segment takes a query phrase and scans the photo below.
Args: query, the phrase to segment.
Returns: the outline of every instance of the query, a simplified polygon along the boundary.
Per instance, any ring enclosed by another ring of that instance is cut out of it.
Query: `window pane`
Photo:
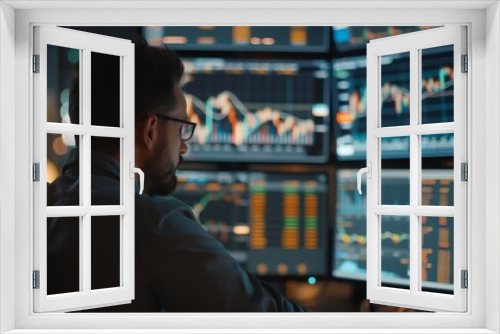
[[[409,289],[410,253],[410,221],[409,216],[381,216],[381,286],[396,286],[402,288]]]
[[[121,243],[120,236],[121,216],[92,216],[91,221],[91,290],[98,289],[116,287],[120,287],[120,269],[121,271],[120,255]]]
[[[56,218],[47,218],[47,295],[66,293],[80,291],[80,217],[60,217]]]
[[[421,205],[446,206],[454,206],[454,189],[453,170],[451,169],[436,170],[432,169],[424,169],[422,172],[422,196]]]
[[[448,134],[444,134],[424,135],[421,136],[422,146],[422,158],[443,157],[449,157],[448,160],[453,161],[452,157],[454,156],[454,136],[453,132]]]
[[[422,151],[422,192],[421,205],[454,206],[454,177],[453,173],[454,163],[453,157],[454,151],[454,134],[444,134],[440,135],[421,135]],[[446,169],[435,170],[437,159],[440,166],[446,167]]]
[[[366,263],[367,255],[366,251],[367,235],[366,226],[367,228],[366,212],[367,208],[366,201],[366,178],[362,178],[362,187],[363,195],[358,195],[356,187],[356,170],[346,169],[337,171],[336,197],[335,220],[335,229],[333,235],[334,239],[333,246],[334,255],[332,260],[334,261],[333,273],[336,277],[366,280]]]
[[[121,108],[120,97],[120,82],[121,78],[120,67],[120,57],[95,52],[91,52],[91,124],[101,126],[120,127],[121,121],[120,106]]]
[[[381,164],[381,205],[409,205],[410,194],[409,145],[409,137],[392,137],[390,138],[381,138],[381,155],[382,159]],[[395,155],[397,151],[398,160],[392,159]],[[397,170],[393,168],[398,168]]]
[[[453,45],[439,47],[426,49],[421,49],[422,65],[422,87],[421,106],[422,110],[421,121],[422,124],[446,122],[454,122],[454,60]]]
[[[453,294],[453,265],[454,245],[453,241],[454,229],[454,219],[451,217],[421,217],[422,227],[421,233],[422,237],[422,291],[436,291]]]
[[[389,55],[380,57],[381,65],[381,127],[410,125],[410,52],[405,52],[399,54]]]
[[[79,109],[79,90],[77,84],[71,95],[70,93],[71,81],[79,79],[75,74],[77,73],[80,53],[80,50],[61,47],[51,45],[47,45],[47,122],[66,123],[80,124]],[[70,111],[70,104],[72,108]]]
[[[47,134],[47,206],[68,206],[81,205],[80,199],[79,182],[80,172],[79,154],[77,149],[76,151],[75,135]],[[68,191],[61,193],[62,185],[63,182]],[[60,178],[64,171],[65,180]]]
[[[91,137],[91,162],[92,166],[91,185],[91,205],[121,205],[121,180],[120,176],[121,168],[120,162],[121,138]]]

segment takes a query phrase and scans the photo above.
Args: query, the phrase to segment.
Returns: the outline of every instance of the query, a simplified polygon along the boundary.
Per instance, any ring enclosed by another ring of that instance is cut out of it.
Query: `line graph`
[[[344,244],[348,244],[346,245],[357,243],[355,244],[362,245],[366,245],[366,233],[364,234],[355,234],[357,233],[350,234],[346,233],[345,229],[344,228],[339,226],[337,230],[337,239]]]
[[[178,173],[178,184],[174,193],[174,196],[191,206],[193,214],[209,234],[223,243],[230,251],[246,251],[249,238],[250,229],[248,225],[248,186],[246,182],[246,176],[235,173],[200,173],[185,171]]]
[[[392,241],[393,244],[399,244],[407,240],[409,240],[409,236],[410,237],[408,233],[395,233],[387,231],[387,232],[382,233],[381,238],[383,240],[388,240]]]

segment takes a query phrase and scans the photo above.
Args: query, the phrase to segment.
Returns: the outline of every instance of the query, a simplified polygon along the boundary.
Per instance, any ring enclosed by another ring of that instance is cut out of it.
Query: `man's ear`
[[[135,135],[135,139],[136,145],[143,148],[147,150],[151,150],[154,146],[155,142],[158,138],[160,129],[159,128],[160,125],[157,116],[151,113],[147,118],[143,120],[136,124],[135,128],[136,132]]]

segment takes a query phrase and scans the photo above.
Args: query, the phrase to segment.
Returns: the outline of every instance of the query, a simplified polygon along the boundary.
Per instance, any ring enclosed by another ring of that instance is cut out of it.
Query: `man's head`
[[[187,146],[180,133],[183,123],[162,118],[161,115],[181,120],[187,120],[186,100],[180,86],[184,71],[184,66],[174,51],[166,49],[154,48],[140,42],[136,45],[135,60],[135,105],[136,115],[135,150],[136,166],[142,169],[145,174],[145,192],[152,195],[167,195],[174,191],[177,181],[175,172],[182,161],[182,155],[187,152]]]
[[[177,182],[175,171],[182,161],[182,155],[187,152],[187,146],[180,133],[183,123],[164,117],[182,120],[187,120],[186,101],[180,86],[184,71],[184,67],[178,56],[173,50],[149,47],[145,42],[138,42],[135,47],[135,166],[142,169],[145,174],[144,191],[151,195],[167,195],[174,191]],[[114,126],[115,119],[119,121],[119,64],[109,56],[92,56],[92,77],[97,74],[100,80],[92,80],[92,110],[91,119],[93,125]],[[114,141],[103,138],[98,144],[93,141],[92,148],[115,157],[119,157],[119,148]],[[78,77],[72,84],[70,95],[70,116],[73,123],[78,123]]]

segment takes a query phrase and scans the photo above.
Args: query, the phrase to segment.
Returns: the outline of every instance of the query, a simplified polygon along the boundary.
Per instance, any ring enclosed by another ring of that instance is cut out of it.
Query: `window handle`
[[[359,194],[362,194],[361,187],[361,180],[362,174],[366,173],[368,174],[367,177],[370,178],[371,178],[371,162],[367,162],[368,167],[362,168],[357,172],[357,187]]]
[[[134,173],[135,173],[139,174],[139,178],[140,188],[139,194],[141,194],[143,193],[144,185],[144,172],[139,168],[135,168],[133,162],[130,162],[129,165],[130,174],[130,178],[134,179]]]

